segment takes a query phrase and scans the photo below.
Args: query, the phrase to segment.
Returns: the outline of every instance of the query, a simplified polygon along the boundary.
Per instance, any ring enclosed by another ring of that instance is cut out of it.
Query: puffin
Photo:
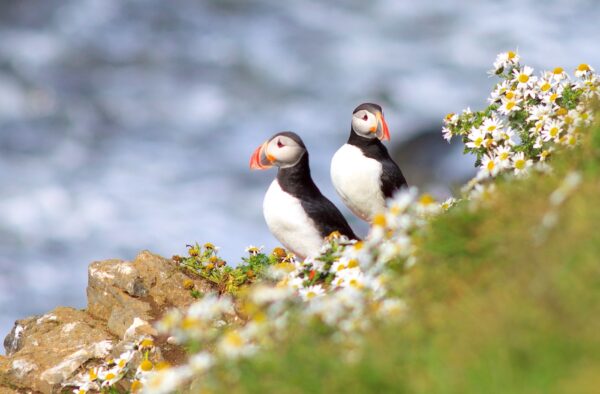
[[[277,175],[268,189],[263,202],[263,214],[268,227],[273,235],[289,250],[299,257],[304,258],[318,255],[325,237],[336,231],[352,240],[359,240],[342,214],[334,204],[323,195],[312,179],[309,164],[309,156],[306,146],[298,135],[289,131],[276,133],[255,150],[250,160],[250,169],[264,170],[274,166],[278,167]]]
[[[386,200],[392,197],[396,191],[407,186],[406,180],[399,167],[390,156],[386,148],[381,141],[389,140],[390,136],[388,127],[383,115],[382,107],[373,103],[363,103],[354,109],[351,124],[350,135],[347,142],[335,153],[331,161],[330,176],[335,189],[346,206],[357,216],[364,221],[371,222],[375,214],[382,212],[385,208]]]

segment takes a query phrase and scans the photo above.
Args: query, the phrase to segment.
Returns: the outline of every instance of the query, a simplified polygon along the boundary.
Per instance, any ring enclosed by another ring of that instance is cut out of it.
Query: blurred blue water
[[[37,2],[30,0],[3,0],[0,11],[0,335],[7,332],[16,318],[45,311],[59,304],[81,307],[85,304],[86,266],[93,260],[116,257],[130,259],[144,247],[167,256],[185,251],[185,243],[210,241],[222,247],[222,256],[235,263],[249,244],[276,246],[262,219],[262,197],[275,172],[251,173],[246,165],[254,148],[276,131],[290,129],[300,133],[309,147],[314,177],[325,193],[341,206],[328,180],[329,159],[347,135],[351,110],[360,102],[372,100],[383,104],[394,144],[405,141],[421,127],[440,120],[446,112],[481,106],[493,82],[485,76],[497,52],[517,47],[527,64],[548,68],[560,65],[570,70],[583,60],[600,67],[598,6],[595,0],[475,2],[407,1],[382,0],[369,2],[356,0],[327,5],[315,0],[277,1],[197,1],[80,0]],[[444,194],[446,186],[469,171],[470,161],[449,154],[444,163],[455,163],[452,171],[445,170],[446,184],[422,185]],[[365,227],[353,222],[364,234]]]

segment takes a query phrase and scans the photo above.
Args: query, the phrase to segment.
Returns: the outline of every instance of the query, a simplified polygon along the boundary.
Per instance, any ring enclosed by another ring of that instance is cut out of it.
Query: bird
[[[347,141],[334,155],[331,161],[330,172],[331,179],[335,189],[344,203],[356,216],[365,221],[370,222],[377,213],[383,212],[387,199],[393,197],[394,193],[400,189],[407,186],[407,182],[399,167],[390,156],[387,149],[381,142],[390,139],[389,130],[380,105],[372,103],[363,103],[354,109],[351,124],[350,136]]]
[[[250,169],[264,170],[274,166],[278,167],[277,175],[268,189],[263,202],[263,212],[266,223],[271,232],[283,246],[301,258],[311,257],[318,255],[325,237],[336,231],[352,240],[359,240],[338,208],[328,199],[321,192],[312,179],[309,164],[309,154],[303,141],[296,133],[289,131],[284,131],[275,134],[256,149],[250,158]]]

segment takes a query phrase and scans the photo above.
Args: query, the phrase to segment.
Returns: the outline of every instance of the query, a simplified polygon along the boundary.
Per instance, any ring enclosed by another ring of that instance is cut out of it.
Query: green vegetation
[[[321,333],[320,325],[289,327],[295,334],[288,340],[241,363],[238,377],[230,376],[225,368],[219,376],[223,390],[234,392],[267,392],[290,393],[319,392],[502,393],[593,393],[600,387],[600,218],[600,126],[597,122],[585,135],[583,143],[576,148],[563,150],[554,155],[552,174],[533,173],[529,178],[517,181],[499,180],[495,194],[475,211],[467,200],[433,220],[420,242],[418,264],[397,279],[411,311],[402,324],[375,326],[364,339],[363,354],[347,364],[348,353]],[[564,191],[564,183],[575,170],[582,178],[569,194]]]
[[[250,284],[263,277],[270,265],[280,263],[288,258],[287,252],[281,248],[276,248],[268,255],[262,253],[260,248],[254,247],[248,247],[249,256],[242,258],[242,262],[235,267],[228,266],[226,262],[218,256],[217,249],[213,244],[207,243],[201,246],[197,243],[193,245],[188,245],[188,256],[183,257],[175,254],[172,259],[189,275],[203,278],[213,283],[219,294],[235,294],[242,286]],[[183,284],[194,298],[202,298],[202,293],[195,289],[193,282],[189,281]]]

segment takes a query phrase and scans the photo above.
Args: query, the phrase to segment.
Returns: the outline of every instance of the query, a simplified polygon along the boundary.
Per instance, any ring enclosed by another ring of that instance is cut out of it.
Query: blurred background
[[[449,145],[441,139],[441,119],[448,112],[481,107],[495,81],[486,75],[498,52],[517,48],[524,62],[538,68],[564,67],[570,71],[582,61],[600,67],[598,4],[595,0],[543,1],[462,1],[340,1],[328,5],[316,0],[273,1],[223,0],[202,1],[182,0],[62,0],[58,1],[4,0],[0,3],[0,338],[9,331],[15,319],[46,311],[58,305],[84,306],[88,263],[107,258],[132,259],[139,250],[146,248],[166,256],[186,252],[185,243],[210,241],[221,247],[221,255],[234,265],[249,245],[277,246],[262,218],[262,198],[276,171],[250,172],[247,165],[253,149],[278,130],[298,131],[310,150],[314,181],[343,211],[362,236],[367,230],[351,216],[334,193],[329,178],[329,159],[348,136],[352,108],[364,101],[382,103],[393,140],[388,144],[410,183],[443,199],[473,174],[472,159],[461,155],[461,143]]]

